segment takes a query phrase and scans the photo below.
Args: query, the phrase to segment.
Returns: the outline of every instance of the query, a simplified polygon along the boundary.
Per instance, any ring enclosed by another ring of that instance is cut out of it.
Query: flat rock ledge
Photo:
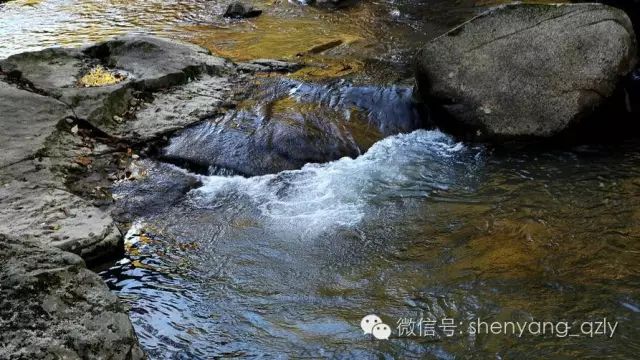
[[[444,110],[443,115],[434,119],[444,129],[480,140],[500,141],[527,138],[549,138],[581,124],[613,96],[626,76],[633,70],[636,63],[637,45],[632,23],[623,10],[600,4],[556,4],[552,5],[514,4],[499,7],[475,18],[426,44],[417,57],[416,94],[435,108]]]
[[[151,151],[156,142],[166,141],[173,132],[222,114],[231,96],[232,85],[243,81],[254,72],[285,71],[296,68],[294,64],[265,60],[256,64],[236,64],[211,55],[207,50],[193,45],[147,36],[127,36],[79,49],[57,48],[19,54],[0,60],[0,238],[0,359],[140,359],[144,357],[124,308],[97,275],[86,268],[85,262],[98,263],[123,252],[122,234],[112,216],[113,204],[110,187],[114,180],[131,176],[130,166],[138,156],[133,151]],[[96,69],[105,70],[119,81],[106,82],[103,86],[88,86],[79,80]]]

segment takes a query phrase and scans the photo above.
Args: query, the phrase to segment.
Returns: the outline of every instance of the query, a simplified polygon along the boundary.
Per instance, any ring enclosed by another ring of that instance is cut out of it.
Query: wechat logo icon
[[[372,334],[376,339],[381,340],[388,340],[391,334],[391,329],[388,325],[383,323],[380,317],[374,314],[370,314],[362,318],[360,325],[365,334]]]

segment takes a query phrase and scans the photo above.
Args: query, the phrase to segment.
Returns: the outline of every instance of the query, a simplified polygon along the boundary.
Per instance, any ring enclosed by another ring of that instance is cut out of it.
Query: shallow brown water
[[[264,10],[262,17],[246,20],[230,20],[222,18],[227,2],[199,0],[177,1],[156,0],[142,1],[111,0],[107,1],[73,0],[19,0],[0,5],[0,57],[28,50],[35,50],[52,46],[77,46],[128,33],[148,33],[197,43],[220,55],[238,60],[261,58],[275,58],[301,61],[317,66],[303,70],[301,76],[317,78],[344,76],[357,72],[370,62],[408,64],[418,42],[440,34],[451,26],[461,22],[481,10],[473,1],[449,1],[445,0],[425,1],[420,6],[404,0],[397,2],[364,2],[347,10],[333,11],[321,10],[287,1],[259,1],[249,2]],[[315,47],[340,40],[343,44],[323,54],[300,55]],[[388,66],[379,66],[378,71],[387,70]]]
[[[203,185],[166,206],[149,209],[136,219],[127,239],[127,257],[101,275],[131,309],[131,317],[142,345],[152,359],[249,357],[268,358],[352,358],[635,359],[640,351],[640,158],[638,142],[503,154],[484,147],[458,143],[440,132],[420,131],[383,140],[362,157],[261,177],[203,176]],[[293,76],[310,82],[343,77],[355,82],[391,84],[411,76],[407,66],[417,45],[482,10],[475,1],[401,1],[365,2],[349,10],[329,12],[286,2],[255,2],[266,14],[254,20],[228,21],[220,17],[225,4],[213,1],[110,1],[21,0],[0,5],[0,56],[51,46],[75,46],[130,32],[151,33],[198,43],[235,60],[258,58],[296,59],[314,65]],[[471,334],[469,324],[478,321],[530,321],[568,322],[572,334]],[[407,318],[453,319],[457,327],[451,337],[439,328],[436,336],[402,335],[397,322]],[[374,312],[394,329],[390,341],[377,341],[360,330],[360,318]],[[619,323],[613,336],[581,334],[581,323],[605,319]],[[120,183],[115,194],[124,197],[139,197],[143,183]],[[343,44],[322,54],[297,56],[313,47],[340,39]],[[180,183],[174,172],[157,170],[146,181]],[[385,98],[389,110],[397,99]]]

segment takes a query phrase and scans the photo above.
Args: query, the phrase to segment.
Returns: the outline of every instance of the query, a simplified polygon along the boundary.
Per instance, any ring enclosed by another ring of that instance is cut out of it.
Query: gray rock
[[[636,34],[637,36],[640,32],[640,0],[597,0],[593,2],[602,3],[619,8],[625,10],[625,11],[633,23]]]
[[[193,124],[204,119],[212,117],[217,114],[221,105],[225,101],[231,85],[229,79],[222,77],[207,76],[182,86],[172,88],[155,93],[152,100],[147,102],[141,101],[138,109],[123,123],[114,123],[106,131],[113,136],[134,141],[146,141],[165,133],[169,133]]]
[[[140,176],[138,179],[121,181],[114,188],[114,198],[118,199],[117,204],[117,212],[123,216],[122,221],[130,222],[137,218],[151,216],[173,206],[183,198],[188,191],[201,185],[200,179],[184,170],[168,164],[146,160],[141,160],[133,164],[138,172],[144,172],[144,176]]]
[[[109,214],[93,206],[87,201],[64,190],[31,182],[21,181],[12,181],[0,187],[0,201],[3,205],[0,209],[0,233],[22,238],[37,239],[39,242],[78,254],[90,262],[109,256],[116,252],[121,251],[121,235]]]
[[[20,161],[34,157],[38,151],[43,149],[47,137],[54,131],[57,124],[67,117],[72,116],[70,109],[62,103],[54,99],[18,89],[11,85],[0,82],[0,130],[0,142],[2,150],[0,157],[0,169]]]
[[[246,63],[242,63],[238,64],[240,70],[255,72],[280,72],[284,73],[297,71],[304,66],[301,64],[278,60],[262,59],[255,59],[257,60],[252,60]]]
[[[3,72],[8,74],[9,78],[27,84],[31,87],[41,92],[60,97],[61,93],[56,91],[66,88],[75,86],[85,65],[83,61],[83,55],[80,49],[55,48],[32,52],[27,52],[14,55],[6,59],[0,61],[0,68]]]
[[[81,258],[72,254],[23,239],[10,238],[0,234],[0,340],[0,359],[119,359],[128,360],[143,359],[144,355],[138,345],[134,331],[123,307],[102,281],[98,275],[86,269]]]
[[[154,92],[189,83],[201,76],[225,78],[225,75],[234,71],[234,65],[225,60],[211,55],[209,51],[198,46],[147,36],[125,36],[82,49],[63,49],[59,48],[19,54],[0,61],[0,70],[7,74],[8,79],[60,100],[71,107],[75,116],[85,120],[109,135],[117,137],[119,133],[127,133],[128,128],[120,129],[120,124],[113,121],[114,117],[122,117],[130,110],[136,91]],[[106,64],[108,68],[126,75],[125,80],[115,85],[85,88],[77,85],[79,79],[96,64]],[[156,134],[146,136],[151,138]]]
[[[449,117],[436,119],[442,127],[491,139],[501,139],[521,137],[547,137],[555,135],[586,118],[613,93],[622,78],[633,69],[636,62],[636,43],[631,23],[623,11],[599,4],[533,5],[517,4],[498,8],[480,16],[437,38],[425,46],[418,55],[417,68],[417,94],[429,103],[443,108]]]
[[[124,36],[85,49],[84,53],[88,56],[101,59],[110,67],[122,70],[132,75],[134,80],[143,84],[137,84],[148,90],[156,90],[184,83],[202,74],[207,74],[215,76],[220,76],[228,69],[231,64],[222,58],[212,56],[209,51],[199,46],[148,36]]]

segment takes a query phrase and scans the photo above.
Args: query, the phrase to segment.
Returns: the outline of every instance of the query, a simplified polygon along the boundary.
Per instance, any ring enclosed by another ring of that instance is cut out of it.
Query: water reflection
[[[147,1],[44,0],[40,1],[18,0],[0,5],[0,58],[20,52],[54,46],[77,46],[128,33],[148,33],[193,42],[208,48],[220,55],[238,60],[262,58],[276,58],[300,61],[317,66],[305,72],[301,76],[321,77],[349,75],[363,69],[363,59],[377,59],[385,62],[408,63],[416,47],[427,39],[435,36],[479,11],[472,0],[455,2],[436,0],[422,2],[362,2],[352,7],[338,11],[322,10],[292,2],[252,1],[254,5],[264,10],[263,16],[249,20],[229,20],[221,17],[228,2],[200,0],[178,1],[153,0]],[[309,54],[299,57],[309,50],[333,41],[341,41],[343,45],[321,54]],[[396,68],[389,73],[397,73]]]

